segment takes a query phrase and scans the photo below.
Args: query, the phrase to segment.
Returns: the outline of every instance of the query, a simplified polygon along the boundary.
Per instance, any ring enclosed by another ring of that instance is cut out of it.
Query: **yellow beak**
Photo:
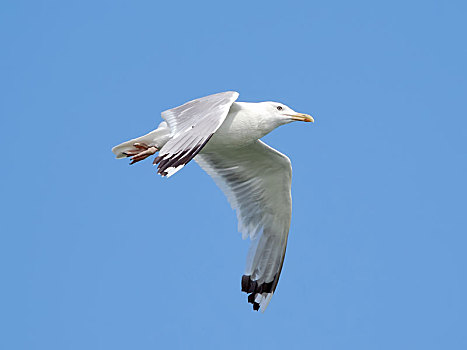
[[[304,114],[300,113],[298,114],[290,116],[292,117],[292,120],[297,121],[310,122],[314,122],[314,121],[313,117],[307,114]]]

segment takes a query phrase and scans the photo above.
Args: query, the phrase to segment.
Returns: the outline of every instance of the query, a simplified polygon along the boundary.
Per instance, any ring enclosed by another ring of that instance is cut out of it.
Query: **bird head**
[[[301,113],[296,112],[289,107],[281,103],[277,102],[264,102],[271,118],[275,119],[278,124],[286,124],[295,121],[314,122],[313,117],[307,114]]]

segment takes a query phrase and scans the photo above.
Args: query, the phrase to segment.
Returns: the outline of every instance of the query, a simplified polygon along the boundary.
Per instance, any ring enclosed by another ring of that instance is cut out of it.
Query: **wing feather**
[[[242,290],[250,294],[248,300],[255,310],[266,308],[276,288],[284,260],[291,217],[291,164],[289,158],[259,140],[246,147],[239,149],[226,149],[214,152],[202,152],[195,157],[195,161],[210,175],[226,196],[232,207],[237,213],[239,228],[243,238],[250,237],[251,244],[247,259],[245,273],[242,279]]]
[[[154,163],[158,165],[158,173],[164,176],[171,176],[189,162],[204,146],[221,125],[224,121],[232,104],[238,97],[238,92],[229,91],[208,96],[187,102],[181,106],[163,112],[162,117],[169,125],[171,132],[171,138],[162,148],[156,158]]]

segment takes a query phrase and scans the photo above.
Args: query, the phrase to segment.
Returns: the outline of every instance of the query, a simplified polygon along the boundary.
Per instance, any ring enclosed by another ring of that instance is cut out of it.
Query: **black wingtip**
[[[256,295],[264,293],[273,293],[273,285],[275,278],[271,282],[258,284],[258,281],[252,280],[250,275],[243,275],[241,282],[241,288],[242,292],[248,293],[248,299],[247,299],[249,303],[253,304],[253,310],[258,311],[260,307],[259,303],[255,302]]]
[[[251,280],[250,276],[246,275],[243,275],[242,278],[242,292],[248,293],[252,293],[256,290],[257,286],[257,281],[255,281]]]
[[[180,166],[184,166],[194,158],[201,150],[211,138],[213,134],[211,134],[201,143],[197,145],[190,149],[181,150],[174,154],[170,156],[160,153],[158,157],[156,157],[153,164],[158,164],[158,173],[163,176],[167,175],[167,168],[176,168]]]

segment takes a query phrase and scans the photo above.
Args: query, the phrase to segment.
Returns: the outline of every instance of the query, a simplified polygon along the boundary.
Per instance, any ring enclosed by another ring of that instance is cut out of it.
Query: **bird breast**
[[[228,114],[224,122],[214,134],[203,150],[208,152],[212,149],[220,147],[236,148],[248,145],[269,133],[272,129],[268,128],[261,116],[253,109],[242,106],[243,103],[234,103],[230,109]]]

